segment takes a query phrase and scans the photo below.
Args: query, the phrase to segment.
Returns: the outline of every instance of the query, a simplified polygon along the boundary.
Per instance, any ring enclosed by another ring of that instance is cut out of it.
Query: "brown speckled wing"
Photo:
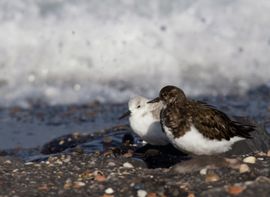
[[[177,138],[183,136],[187,130],[188,131],[190,128],[190,121],[191,119],[186,117],[189,117],[189,113],[186,108],[180,108],[178,105],[172,104],[168,105],[167,106],[167,107],[161,111],[161,118],[162,116],[161,123],[164,127],[165,126],[170,129],[176,139]]]
[[[215,139],[220,140],[224,139],[228,140],[233,137],[237,136],[245,138],[250,138],[250,134],[249,133],[255,129],[254,126],[241,124],[237,122],[230,120],[230,118],[224,113],[209,105],[202,102],[192,101],[190,101],[188,105],[191,110],[192,108],[193,118],[193,123],[196,128],[206,137],[210,139]],[[193,108],[191,106],[192,104]]]

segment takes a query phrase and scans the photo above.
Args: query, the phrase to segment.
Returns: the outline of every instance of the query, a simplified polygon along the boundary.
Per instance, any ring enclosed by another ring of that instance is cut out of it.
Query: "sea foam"
[[[270,0],[224,0],[220,1],[204,0],[173,0],[169,1],[159,0],[113,0],[109,1],[91,0],[68,1],[64,0],[30,0],[24,1],[14,0],[0,2],[0,100],[0,105],[4,106],[17,105],[27,106],[28,101],[38,99],[53,105],[57,104],[82,103],[97,100],[104,102],[123,102],[136,94],[148,97],[153,97],[157,95],[160,88],[167,84],[174,84],[181,87],[191,96],[203,94],[214,95],[218,94],[243,93],[249,89],[259,85],[269,83],[270,77],[270,28],[269,24],[270,12]]]

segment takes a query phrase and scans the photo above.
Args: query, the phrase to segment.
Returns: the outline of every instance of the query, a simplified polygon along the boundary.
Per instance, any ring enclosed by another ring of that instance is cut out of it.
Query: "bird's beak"
[[[160,98],[158,97],[154,99],[147,102],[148,103],[153,103],[160,102]]]
[[[123,115],[118,118],[120,120],[130,115],[131,113],[132,112],[128,111],[127,112],[123,114]]]

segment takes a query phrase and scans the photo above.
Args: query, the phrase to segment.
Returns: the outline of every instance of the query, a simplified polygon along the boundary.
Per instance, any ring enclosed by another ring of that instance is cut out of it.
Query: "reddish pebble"
[[[157,194],[154,192],[149,192],[147,195],[147,197],[157,197]]]
[[[99,182],[103,182],[106,181],[106,177],[102,175],[96,175],[95,178],[95,180]]]
[[[195,194],[191,192],[192,193],[189,193],[187,197],[195,197]]]
[[[229,186],[227,190],[228,193],[232,195],[237,195],[241,193],[245,188],[240,186],[238,186],[232,185],[234,186]]]

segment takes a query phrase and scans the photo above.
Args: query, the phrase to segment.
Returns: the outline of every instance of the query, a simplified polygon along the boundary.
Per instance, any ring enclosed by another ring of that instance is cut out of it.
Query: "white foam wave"
[[[139,94],[150,97],[157,95],[159,89],[166,84],[174,84],[183,88],[189,95],[208,94],[225,94],[233,92],[243,92],[257,85],[269,82],[270,70],[270,28],[269,24],[270,12],[270,2],[266,0],[255,1],[251,0],[228,0],[216,1],[206,0],[174,1],[154,0],[113,0],[109,1],[89,0],[68,1],[64,0],[26,0],[0,1],[0,57],[0,105],[12,105],[16,104],[27,105],[27,99],[41,99],[51,104],[61,104],[92,101],[96,99],[107,102],[123,102],[135,94]]]

